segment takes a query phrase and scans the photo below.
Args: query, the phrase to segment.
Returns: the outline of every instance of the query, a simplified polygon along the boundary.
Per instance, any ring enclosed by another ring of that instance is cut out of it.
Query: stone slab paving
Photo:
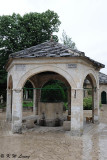
[[[5,120],[5,115],[3,115],[4,113],[0,114],[0,119],[1,119],[0,123],[0,160],[13,160],[13,159],[17,160],[21,159],[22,160],[28,160],[26,159],[33,160],[107,160],[107,106],[104,106],[104,111],[101,111],[101,119],[100,117],[101,123],[98,125],[89,124],[86,126],[84,126],[84,135],[81,137],[72,137],[70,136],[70,132],[68,130],[67,132],[63,131],[63,127],[43,127],[35,126],[35,128],[27,130],[24,130],[23,134],[12,134],[10,130],[11,124],[7,124]],[[1,157],[3,154],[4,158]],[[6,156],[10,156],[10,158],[8,157]],[[12,156],[17,156],[15,157]]]

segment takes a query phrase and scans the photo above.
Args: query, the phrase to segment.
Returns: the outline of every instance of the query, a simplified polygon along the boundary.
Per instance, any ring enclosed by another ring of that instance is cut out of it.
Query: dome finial
[[[53,33],[51,33],[50,41],[53,41]]]

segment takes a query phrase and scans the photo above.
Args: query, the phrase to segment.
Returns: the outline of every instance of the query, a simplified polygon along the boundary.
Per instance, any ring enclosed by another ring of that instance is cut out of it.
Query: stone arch
[[[86,72],[85,73],[83,76],[82,82],[81,85],[83,88],[84,81],[87,76],[88,76],[89,80],[90,80],[93,87],[97,87],[99,90],[99,81],[96,74],[93,70],[89,70]]]
[[[72,76],[66,71],[57,66],[51,65],[47,65],[43,66],[43,65],[38,67],[31,69],[33,70],[30,70],[23,75],[20,79],[19,81],[16,89],[22,89],[24,84],[25,84],[26,80],[32,79],[30,78],[37,74],[44,72],[53,72],[57,73],[61,76],[66,80],[70,87],[76,88],[77,87],[75,82]],[[40,95],[39,96],[38,90],[35,90],[36,94],[35,92],[36,95],[35,106],[38,106],[37,103],[39,99]],[[69,96],[70,98],[68,99],[71,99],[71,88],[70,90]],[[38,113],[38,109],[37,108],[39,107],[36,107],[36,114]],[[69,103],[69,107],[71,105],[70,101]],[[70,111],[69,112],[70,114]]]
[[[33,111],[34,115],[35,113],[35,89],[32,88],[35,88],[35,84],[34,84],[33,80],[29,79],[28,78],[25,82],[23,88],[25,86],[28,81],[29,81],[31,85],[30,89],[33,91],[31,91],[33,95],[33,97],[30,97],[32,102],[33,102],[33,108],[30,109],[29,116],[31,116]],[[29,99],[29,88],[27,88],[27,91],[26,89],[24,93],[24,88],[23,89],[23,91],[22,95],[23,93],[22,98],[23,96],[22,100],[23,98],[22,104],[24,100],[25,100],[25,101]],[[22,106],[22,111],[24,111],[23,105]],[[24,116],[24,112],[22,114],[23,118]],[[26,116],[26,115],[25,114],[25,116]]]
[[[103,91],[107,93],[107,89],[105,88],[101,88],[100,93],[104,92]]]
[[[63,80],[59,78],[49,78],[49,79],[44,81],[41,86],[41,88],[49,81],[54,80],[58,80],[63,82],[66,86],[66,87],[70,86],[66,79],[64,80]]]
[[[98,80],[96,73],[92,70],[88,70],[90,71],[87,71],[84,75],[82,82],[82,86],[83,86],[85,78],[86,78],[90,81],[92,88],[92,121],[93,123],[98,122],[99,110],[99,78]]]
[[[66,87],[70,88],[70,85],[68,82],[64,77],[61,76],[61,77],[51,77],[51,78],[50,77],[42,82],[42,84],[39,87],[42,88],[48,82],[52,80],[58,80],[64,83]],[[71,91],[71,88],[70,91]],[[62,78],[61,77],[62,77]]]
[[[104,91],[102,91],[101,94],[101,103],[103,104],[107,104],[107,93]]]
[[[24,83],[23,87],[25,85],[28,80],[32,85],[34,89],[35,88],[35,84],[34,83],[31,79],[27,79]]]
[[[27,79],[25,83],[24,82],[24,87],[28,81],[29,81],[32,86],[31,88],[35,88],[35,84],[34,83],[31,79]],[[28,96],[27,95],[27,97],[28,97]]]
[[[54,66],[50,65],[46,65],[48,66],[40,66],[28,71],[28,72],[23,75],[20,79],[17,86],[18,89],[22,89],[24,84],[27,79],[31,79],[29,78],[36,74],[43,72],[47,72],[48,71],[57,73],[65,78],[70,85],[71,87],[76,88],[76,84],[73,78],[68,72],[64,70],[59,67]]]

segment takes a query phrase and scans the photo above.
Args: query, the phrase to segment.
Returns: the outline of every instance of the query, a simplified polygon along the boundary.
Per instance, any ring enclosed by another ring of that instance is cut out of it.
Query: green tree
[[[58,13],[52,12],[54,11],[47,10],[46,12],[40,13],[28,13],[23,16],[22,15],[13,13],[10,17],[10,15],[6,15],[0,16],[0,90],[2,91],[1,95],[3,92],[3,90],[6,90],[6,72],[4,68],[5,65],[9,56],[9,54],[26,48],[39,44],[45,41],[50,39],[52,33],[54,34],[54,32],[58,32],[59,29],[58,28],[60,24],[59,18],[57,14]],[[53,40],[54,38],[57,42],[58,41],[58,37],[56,35],[53,35]]]
[[[44,102],[66,102],[67,100],[67,87],[64,85],[65,84],[57,80],[52,80],[48,82],[43,86],[43,87],[41,91],[41,101]]]
[[[61,40],[64,45],[72,49],[77,49],[76,46],[76,44],[71,40],[73,39],[69,37],[63,29],[62,37]]]
[[[6,84],[7,86],[6,82],[7,78],[7,74],[5,69],[4,66],[6,62],[7,57],[6,56],[8,55],[5,55],[4,50],[3,48],[2,50],[0,50],[2,53],[0,53],[0,95],[3,95],[5,101],[6,97]]]

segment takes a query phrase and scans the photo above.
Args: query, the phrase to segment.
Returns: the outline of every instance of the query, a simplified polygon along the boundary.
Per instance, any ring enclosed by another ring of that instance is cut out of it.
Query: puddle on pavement
[[[105,108],[104,106],[104,111],[101,111],[101,115],[100,119],[101,123],[98,125],[90,125],[85,127],[84,134],[82,137],[71,137],[69,133],[70,132],[64,132],[62,128],[60,127],[53,128],[48,129],[48,127],[38,127],[34,129],[29,130],[29,132],[25,132],[22,134],[12,134],[10,130],[12,124],[6,123],[5,118],[5,113],[0,113],[0,160],[2,159],[7,160],[11,159],[20,160],[18,159],[25,160],[27,159],[32,160],[107,160],[107,105]]]

